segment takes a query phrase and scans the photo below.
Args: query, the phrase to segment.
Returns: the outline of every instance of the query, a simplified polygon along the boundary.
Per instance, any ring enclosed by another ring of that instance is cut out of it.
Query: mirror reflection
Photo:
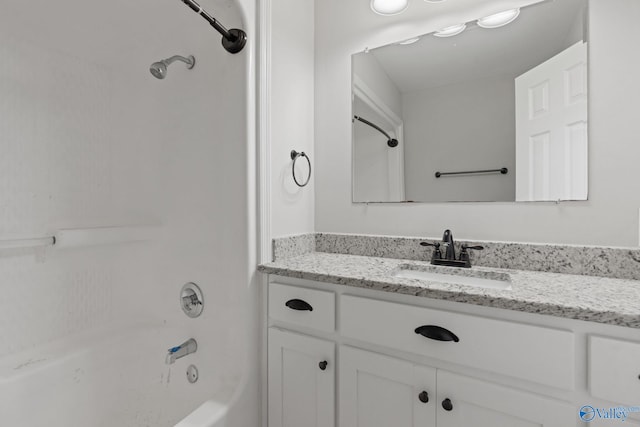
[[[441,31],[352,55],[353,202],[533,201],[587,200],[587,7],[586,0],[547,0],[466,23],[454,23]]]

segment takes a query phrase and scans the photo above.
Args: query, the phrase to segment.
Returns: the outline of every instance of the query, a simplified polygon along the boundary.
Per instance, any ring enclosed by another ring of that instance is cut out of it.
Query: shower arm
[[[222,41],[223,47],[229,52],[234,54],[240,52],[245,46],[247,39],[246,33],[240,29],[232,29],[228,30],[216,19],[208,13],[194,0],[180,0],[184,3],[191,9],[201,16],[223,36]]]
[[[398,142],[396,138],[391,138],[384,130],[375,124],[359,116],[355,115],[354,114],[354,119],[366,124],[371,127],[375,129],[384,135],[387,139],[387,145],[392,148],[397,146]]]
[[[179,55],[175,55],[171,57],[163,60],[163,61],[167,66],[176,61],[180,61],[183,62],[188,65],[188,68],[191,69],[195,65],[195,61],[193,59],[187,58]]]

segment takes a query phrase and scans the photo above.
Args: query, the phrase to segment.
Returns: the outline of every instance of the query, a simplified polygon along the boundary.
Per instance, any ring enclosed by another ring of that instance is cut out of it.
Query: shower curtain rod
[[[229,52],[234,54],[240,52],[245,46],[247,39],[246,33],[240,29],[232,29],[228,30],[217,20],[203,9],[195,0],[180,0],[184,3],[192,10],[200,15],[206,20],[223,36],[222,41],[223,47]]]
[[[359,116],[355,115],[354,114],[354,119],[366,124],[375,129],[384,135],[387,139],[387,145],[392,148],[398,146],[398,142],[396,138],[391,138],[383,129],[371,122]]]

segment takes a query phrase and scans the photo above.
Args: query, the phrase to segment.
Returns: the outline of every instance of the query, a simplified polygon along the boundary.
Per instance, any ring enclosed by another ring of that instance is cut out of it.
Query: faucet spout
[[[447,229],[443,235],[443,243],[446,248],[445,256],[444,259],[451,260],[455,260],[456,258],[455,253],[455,249],[453,237],[451,230]]]
[[[197,350],[197,343],[195,339],[191,338],[180,345],[175,347],[169,348],[166,357],[166,364],[173,364],[176,360],[196,352]]]

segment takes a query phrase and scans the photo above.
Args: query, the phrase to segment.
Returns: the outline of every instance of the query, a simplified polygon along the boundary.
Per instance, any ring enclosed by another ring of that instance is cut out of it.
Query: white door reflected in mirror
[[[588,133],[587,90],[587,43],[579,42],[532,69],[516,79],[516,201],[586,200],[588,191],[587,161]]]

